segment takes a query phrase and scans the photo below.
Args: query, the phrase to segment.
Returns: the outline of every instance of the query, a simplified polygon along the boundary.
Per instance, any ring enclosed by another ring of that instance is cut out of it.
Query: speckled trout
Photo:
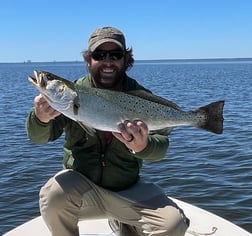
[[[142,91],[136,91],[129,93],[120,92],[103,89],[83,87],[78,86],[74,83],[49,72],[41,71],[34,71],[34,77],[29,76],[28,79],[39,91],[45,98],[51,107],[73,120],[78,122],[91,134],[97,130],[118,132],[118,124],[127,120],[141,120],[147,124],[150,132],[156,132],[178,126],[191,126],[200,128],[220,135],[223,131],[223,111],[224,101],[218,101],[199,108],[193,111],[183,111],[176,104],[161,97]]]

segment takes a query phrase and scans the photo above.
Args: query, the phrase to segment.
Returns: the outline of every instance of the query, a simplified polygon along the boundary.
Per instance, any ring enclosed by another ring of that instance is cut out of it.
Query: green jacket
[[[158,134],[149,135],[149,145],[142,151],[138,153],[133,153],[122,143],[114,137],[109,132],[97,131],[93,137],[89,135],[77,123],[63,115],[57,117],[46,124],[39,121],[34,112],[33,108],[27,119],[26,123],[27,133],[32,142],[37,143],[45,143],[58,139],[65,131],[64,157],[63,162],[65,168],[73,169],[81,173],[98,185],[108,189],[116,191],[124,189],[135,183],[138,179],[143,160],[152,161],[156,161],[161,160],[165,156],[169,143],[167,136],[158,135]],[[123,82],[123,91],[126,92],[132,90],[145,89],[134,80],[128,77],[126,77]],[[81,86],[86,86],[91,87],[91,79],[89,74],[87,76],[79,79],[76,83]],[[105,137],[110,137],[109,143]]]

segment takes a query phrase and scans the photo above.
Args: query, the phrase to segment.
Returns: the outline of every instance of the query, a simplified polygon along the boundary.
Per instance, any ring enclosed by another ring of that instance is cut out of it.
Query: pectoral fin
[[[73,104],[73,111],[74,115],[78,115],[79,109],[80,107],[79,98],[77,95],[74,99]]]
[[[172,127],[168,127],[163,129],[158,130],[154,130],[150,131],[150,134],[155,134],[166,135],[164,136],[170,135],[171,131],[172,131]]]

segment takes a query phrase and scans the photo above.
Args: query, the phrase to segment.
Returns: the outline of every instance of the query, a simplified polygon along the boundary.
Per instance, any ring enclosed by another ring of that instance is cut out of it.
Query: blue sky
[[[252,0],[246,0],[130,0],[125,1],[115,0],[73,0],[69,1],[57,0],[42,0],[38,1],[32,0],[0,0],[0,62],[22,62],[28,60],[40,62],[45,61],[63,61],[82,60],[81,51],[87,48],[87,41],[90,34],[95,28],[109,25],[117,27],[125,34],[128,47],[132,47],[135,59],[189,59],[212,58],[231,58],[252,57]]]

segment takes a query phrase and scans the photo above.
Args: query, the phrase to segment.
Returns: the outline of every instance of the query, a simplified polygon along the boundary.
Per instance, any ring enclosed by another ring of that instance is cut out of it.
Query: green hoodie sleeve
[[[26,128],[27,134],[30,139],[33,143],[40,144],[47,143],[47,142],[55,140],[60,137],[63,132],[64,123],[64,119],[63,115],[61,115],[52,120],[48,123],[44,123],[39,120],[36,116],[33,108],[32,110],[29,114],[26,120]]]
[[[169,144],[169,140],[167,136],[156,134],[152,135],[149,135],[149,143],[146,148],[142,151],[137,153],[135,153],[135,157],[136,157],[143,160],[150,161],[158,161],[164,158],[166,154]]]

